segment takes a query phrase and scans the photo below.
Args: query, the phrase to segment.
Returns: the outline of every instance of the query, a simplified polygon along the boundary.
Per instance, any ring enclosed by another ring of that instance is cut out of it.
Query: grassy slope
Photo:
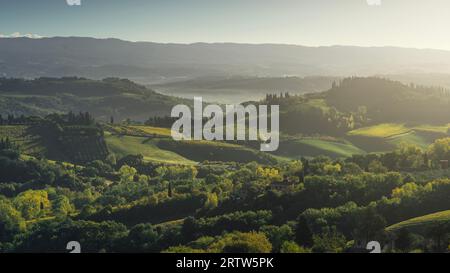
[[[429,132],[440,133],[446,134],[450,128],[450,122],[449,124],[440,126],[432,125],[422,125],[414,127],[413,129],[417,131]]]
[[[445,137],[448,129],[448,125],[439,126],[423,125],[412,127],[408,127],[403,124],[394,124],[391,123],[387,124],[381,124],[373,126],[361,128],[356,130],[350,131],[347,138],[358,147],[368,152],[382,152],[391,150],[401,143],[405,143],[414,144],[422,148],[425,148],[439,138]]]
[[[105,141],[110,151],[114,153],[119,157],[129,155],[142,154],[145,160],[173,164],[194,164],[198,161],[208,160],[215,161],[238,161],[242,162],[257,161],[263,163],[275,161],[280,159],[268,154],[264,154],[256,150],[239,145],[229,144],[222,142],[214,142],[206,141],[177,143],[171,139],[170,129],[146,126],[111,126],[105,125]],[[0,126],[0,138],[8,138],[21,146],[23,154],[34,156],[47,153],[50,143],[45,142],[26,126]],[[48,157],[52,159],[66,161],[60,156],[55,155]],[[166,144],[171,142],[171,146]]]
[[[279,160],[279,159],[267,153],[260,152],[260,151],[239,145],[224,143],[225,142],[205,141],[174,141],[168,138],[160,141],[158,144],[159,148],[176,152],[187,158],[197,161],[202,161],[206,160],[211,161],[232,161],[245,163],[253,161],[265,164],[273,163]]]
[[[308,139],[299,141],[306,145],[316,148],[319,150],[327,151],[331,153],[333,153],[340,156],[351,156],[354,154],[362,154],[365,152],[352,144],[350,143],[344,143],[325,141],[313,139]]]
[[[402,124],[394,124],[390,123],[388,124],[381,124],[369,127],[360,128],[349,132],[348,135],[353,136],[378,137],[383,138],[391,137],[407,133],[411,130]]]
[[[131,155],[142,154],[145,160],[151,161],[162,162],[172,164],[194,164],[194,162],[183,157],[173,152],[161,149],[157,147],[157,140],[150,140],[145,137],[127,136],[129,135],[123,136],[113,135],[107,132],[105,134],[105,139],[109,149],[115,154],[120,157]]]
[[[280,144],[280,148],[277,154],[284,156],[298,159],[303,156],[315,156],[322,155],[329,156],[333,158],[350,156],[354,154],[362,154],[365,152],[358,148],[349,142],[343,141],[344,142],[333,141],[311,138],[299,138],[301,139],[291,140],[287,141]]]
[[[239,145],[213,141],[181,141],[179,142],[172,140],[170,129],[147,126],[111,126],[107,125],[105,130],[109,131],[105,134],[106,141],[111,151],[120,157],[131,154],[142,154],[146,160],[176,164],[193,164],[204,160],[215,161],[230,161],[245,162],[256,161],[262,163],[267,163],[274,162],[281,159],[272,155],[263,153],[253,149]]]
[[[397,231],[404,228],[409,228],[419,230],[427,226],[442,223],[450,222],[450,210],[446,210],[448,211],[444,211],[426,215],[419,217],[414,218],[395,224],[385,229],[388,231]]]
[[[403,143],[413,144],[418,146],[422,148],[423,149],[427,148],[433,141],[433,140],[427,138],[421,134],[417,132],[413,131],[409,131],[408,133],[402,134],[400,135],[387,138],[386,141],[394,146],[397,146]]]
[[[172,136],[171,135],[171,129],[166,128],[162,128],[149,126],[129,126],[132,128],[143,132],[147,134],[163,136],[168,137]]]

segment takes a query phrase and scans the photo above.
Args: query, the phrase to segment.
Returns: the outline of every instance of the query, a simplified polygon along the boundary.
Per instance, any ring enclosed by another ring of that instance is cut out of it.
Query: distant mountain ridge
[[[57,37],[40,39],[18,38],[0,38],[0,76],[25,78],[46,77],[79,76],[92,78],[117,77],[125,77],[143,83],[152,83],[210,75],[280,76],[291,75],[300,76],[325,75],[336,76],[414,73],[450,73],[450,51],[426,49],[417,49],[386,47],[362,47],[348,46],[308,47],[296,45],[218,43],[214,44],[199,43],[193,44],[166,44],[146,42],[131,42],[115,39],[100,39],[76,37]]]

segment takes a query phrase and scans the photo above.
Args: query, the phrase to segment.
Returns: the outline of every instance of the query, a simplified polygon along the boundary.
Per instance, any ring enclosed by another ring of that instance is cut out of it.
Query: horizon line
[[[375,45],[371,46],[365,45],[351,45],[345,44],[323,45],[309,45],[289,43],[276,43],[270,42],[262,43],[240,42],[226,42],[222,41],[214,42],[204,42],[200,41],[196,42],[162,42],[139,40],[127,40],[122,38],[112,37],[101,37],[79,36],[52,36],[30,37],[23,36],[19,37],[0,37],[0,41],[2,39],[12,39],[10,40],[19,39],[39,40],[52,39],[72,39],[76,38],[80,39],[107,40],[113,40],[130,43],[146,43],[150,44],[173,45],[184,45],[186,46],[203,44],[208,45],[241,45],[264,46],[290,46],[294,47],[317,48],[331,48],[344,47],[367,48],[386,48],[399,49],[422,50],[426,51],[426,50],[450,52],[450,49],[423,47],[425,48],[417,47],[410,47],[390,45]]]

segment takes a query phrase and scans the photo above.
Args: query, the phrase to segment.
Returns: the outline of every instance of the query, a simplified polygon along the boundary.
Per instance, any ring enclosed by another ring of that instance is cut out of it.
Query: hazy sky
[[[29,34],[44,36],[67,36],[112,37],[135,41],[174,42],[188,43],[199,42],[283,43],[309,45],[334,45],[391,46],[450,49],[450,0],[381,0],[381,6],[377,4],[380,0],[81,0],[82,6],[68,6],[65,0],[0,0],[0,36],[15,36]],[[368,5],[371,1],[376,5]]]

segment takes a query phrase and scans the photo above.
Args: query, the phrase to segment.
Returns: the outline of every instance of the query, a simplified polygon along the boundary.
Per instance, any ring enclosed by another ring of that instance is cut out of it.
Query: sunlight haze
[[[450,50],[450,36],[446,35],[450,24],[448,13],[450,2],[445,0],[432,0],[428,1],[416,0],[344,0],[340,1],[330,0],[235,0],[219,1],[203,0],[181,1],[144,0],[122,1],[83,0],[81,6],[69,6],[65,0],[19,1],[0,0],[0,37],[26,36],[30,37],[77,36],[103,38],[116,38],[133,41],[145,41],[175,43],[216,42],[296,44],[311,46],[345,45],[368,46],[388,46],[443,49]]]

